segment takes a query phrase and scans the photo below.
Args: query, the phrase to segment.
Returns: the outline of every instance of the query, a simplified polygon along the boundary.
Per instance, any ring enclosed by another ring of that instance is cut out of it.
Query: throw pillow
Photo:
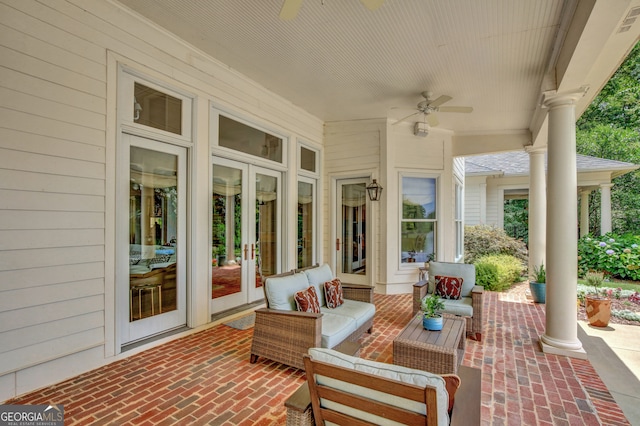
[[[445,299],[453,299],[457,300],[460,299],[463,280],[463,278],[459,277],[439,276],[435,276],[435,280],[436,284],[435,289],[435,294]]]
[[[343,293],[340,279],[336,278],[334,280],[328,281],[324,283],[325,297],[326,304],[328,308],[336,308],[344,303]]]
[[[301,312],[320,313],[320,307],[317,294],[315,289],[312,285],[305,290],[296,292],[294,295],[294,298],[297,306],[297,310]]]

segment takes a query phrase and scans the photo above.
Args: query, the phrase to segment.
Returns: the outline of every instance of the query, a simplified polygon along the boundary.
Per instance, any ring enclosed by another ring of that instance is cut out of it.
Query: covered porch
[[[254,365],[249,363],[252,329],[240,330],[222,324],[223,320],[207,329],[153,348],[141,348],[124,358],[56,385],[27,394],[7,403],[44,404],[54,401],[65,406],[65,424],[124,424],[157,425],[165,424],[256,425],[281,425],[286,423],[285,401],[304,381],[304,371],[263,359]],[[468,340],[463,365],[482,369],[481,424],[564,425],[575,424],[630,425],[637,421],[640,386],[638,377],[600,341],[581,334],[585,346],[593,353],[604,352],[611,367],[619,372],[612,379],[625,382],[626,392],[630,392],[622,409],[615,399],[622,396],[607,388],[592,362],[546,354],[540,351],[537,340],[544,329],[544,306],[527,301],[523,286],[508,293],[485,292],[486,329],[483,343]],[[373,333],[362,338],[362,358],[392,363],[392,340],[411,318],[411,295],[376,295],[375,302],[378,310]]]

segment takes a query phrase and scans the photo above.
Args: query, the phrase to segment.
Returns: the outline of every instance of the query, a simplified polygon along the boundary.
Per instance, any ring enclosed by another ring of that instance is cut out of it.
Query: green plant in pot
[[[535,303],[546,303],[546,271],[543,262],[539,265],[534,266],[532,275],[530,276],[530,280],[529,285],[532,297]]]
[[[421,308],[423,319],[423,327],[427,330],[431,330],[435,331],[442,330],[443,326],[443,318],[440,313],[445,307],[441,298],[433,292],[421,300]]]
[[[585,309],[588,321],[591,326],[600,327],[606,327],[608,326],[611,314],[611,300],[605,292],[600,293],[599,289],[604,280],[604,272],[590,271],[585,276],[586,285],[594,288],[594,292],[585,295]]]

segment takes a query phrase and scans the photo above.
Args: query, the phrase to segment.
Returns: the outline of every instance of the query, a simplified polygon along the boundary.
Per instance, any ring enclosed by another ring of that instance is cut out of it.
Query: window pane
[[[300,156],[301,155],[300,161],[300,165],[301,169],[306,170],[312,172],[316,172],[316,152],[301,146]]]
[[[130,320],[134,321],[150,316],[156,315],[176,309],[176,260],[178,220],[177,209],[178,203],[177,156],[169,154],[131,146],[130,153],[129,239],[130,264],[129,268],[130,290]],[[145,292],[153,292],[157,297],[144,297]]]
[[[283,154],[282,151],[283,143],[282,139],[221,115],[219,118],[219,145],[228,148],[258,157],[263,158],[281,163]]]
[[[256,173],[256,233],[257,239],[256,243],[257,271],[261,277],[266,277],[277,273],[278,247],[278,240],[277,236],[279,232],[278,227],[277,209],[278,205],[277,178],[275,177]],[[256,287],[261,286],[261,281],[256,280]]]
[[[401,263],[425,262],[428,255],[434,252],[435,242],[435,222],[403,222],[401,225],[401,250],[402,254],[401,259]]]
[[[299,268],[310,266],[313,264],[313,213],[314,209],[313,188],[312,183],[298,182],[298,231],[297,235],[298,241],[298,259],[297,263]]]
[[[134,122],[151,127],[177,134],[182,134],[181,128],[182,120],[182,100],[181,100],[138,83],[134,83]]]
[[[402,177],[403,206],[402,211],[403,219],[436,219],[436,178],[431,178]]]

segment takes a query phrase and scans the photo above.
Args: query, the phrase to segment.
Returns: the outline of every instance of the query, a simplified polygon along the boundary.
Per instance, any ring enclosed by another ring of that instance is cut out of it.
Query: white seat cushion
[[[355,320],[356,322],[356,328],[358,328],[374,317],[376,311],[374,304],[358,301],[347,299],[345,299],[343,304],[335,308],[321,307],[321,312],[325,313],[329,313],[346,316]]]
[[[342,342],[357,329],[356,320],[349,317],[328,312],[323,311],[322,322],[322,327],[321,346],[324,348],[333,348]]]

